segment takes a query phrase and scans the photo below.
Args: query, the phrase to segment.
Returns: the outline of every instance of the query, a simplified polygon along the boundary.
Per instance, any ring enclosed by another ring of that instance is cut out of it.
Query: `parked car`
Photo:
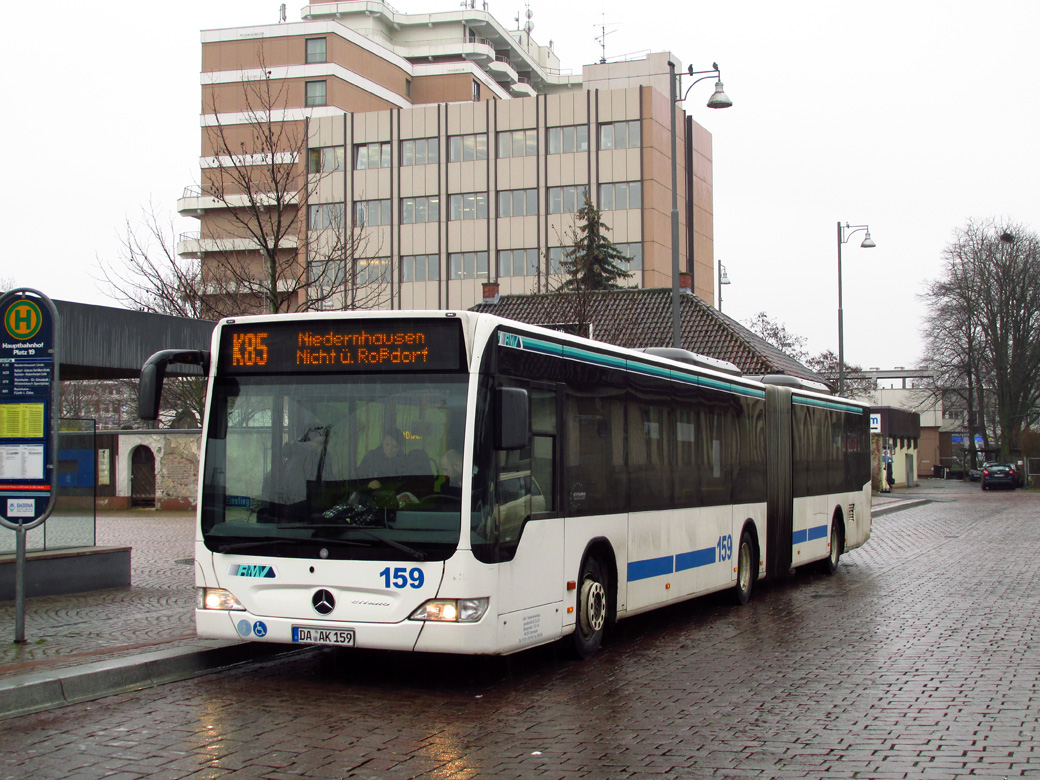
[[[1019,478],[1014,465],[1006,463],[987,463],[982,466],[981,481],[981,489],[985,490],[991,487],[1002,486],[1013,489],[1018,486]]]

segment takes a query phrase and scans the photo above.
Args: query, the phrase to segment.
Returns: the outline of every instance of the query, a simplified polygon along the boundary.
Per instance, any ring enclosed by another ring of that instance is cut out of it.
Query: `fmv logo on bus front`
[[[259,565],[233,564],[229,570],[229,574],[233,576],[257,578],[276,578],[276,573],[273,567],[268,565]]]

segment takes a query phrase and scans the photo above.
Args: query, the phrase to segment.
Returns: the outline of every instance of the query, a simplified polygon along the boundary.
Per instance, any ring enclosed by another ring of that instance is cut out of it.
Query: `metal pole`
[[[841,251],[843,240],[843,232],[840,220],[837,224],[837,259],[838,281],[838,353],[839,371],[838,396],[844,396],[844,361],[843,336],[842,280]]]
[[[679,277],[680,271],[679,248],[679,228],[677,186],[677,156],[676,152],[677,140],[676,117],[676,83],[675,62],[669,62],[670,94],[669,108],[670,112],[671,147],[671,191],[672,199],[671,222],[672,260],[672,283],[673,347],[682,349],[679,303]]]
[[[16,532],[15,610],[15,644],[25,643],[25,595],[24,576],[26,557],[26,532],[25,528],[18,528]]]
[[[717,275],[718,297],[718,311],[722,312],[722,292],[721,294],[722,280],[721,272],[722,270],[721,259],[717,259]]]

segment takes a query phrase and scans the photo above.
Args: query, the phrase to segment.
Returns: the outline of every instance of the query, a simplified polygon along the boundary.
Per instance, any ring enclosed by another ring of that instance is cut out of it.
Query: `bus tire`
[[[734,589],[734,596],[738,605],[744,605],[750,600],[755,582],[755,566],[754,562],[756,558],[754,541],[750,532],[746,530],[741,535],[737,556],[737,580]]]
[[[594,555],[590,555],[584,560],[577,590],[577,618],[573,638],[573,649],[578,658],[586,659],[594,655],[600,647],[609,615],[608,581],[601,561]]]
[[[844,542],[843,526],[839,516],[835,516],[832,521],[830,533],[830,548],[828,557],[821,562],[821,571],[826,574],[832,575],[836,573]]]

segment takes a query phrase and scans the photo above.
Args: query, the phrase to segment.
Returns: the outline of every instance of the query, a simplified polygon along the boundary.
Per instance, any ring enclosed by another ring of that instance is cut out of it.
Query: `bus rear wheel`
[[[577,592],[577,609],[578,613],[573,638],[573,648],[576,655],[583,660],[597,653],[602,641],[608,617],[608,608],[607,579],[600,561],[596,556],[589,556],[584,562]]]
[[[738,604],[742,605],[747,603],[751,597],[755,579],[755,548],[751,535],[748,531],[744,531],[741,536],[737,557],[737,580],[734,590],[734,595]]]
[[[836,516],[831,524],[830,537],[830,548],[828,556],[821,564],[821,570],[827,574],[832,574],[836,573],[843,545],[843,531],[841,523]]]

